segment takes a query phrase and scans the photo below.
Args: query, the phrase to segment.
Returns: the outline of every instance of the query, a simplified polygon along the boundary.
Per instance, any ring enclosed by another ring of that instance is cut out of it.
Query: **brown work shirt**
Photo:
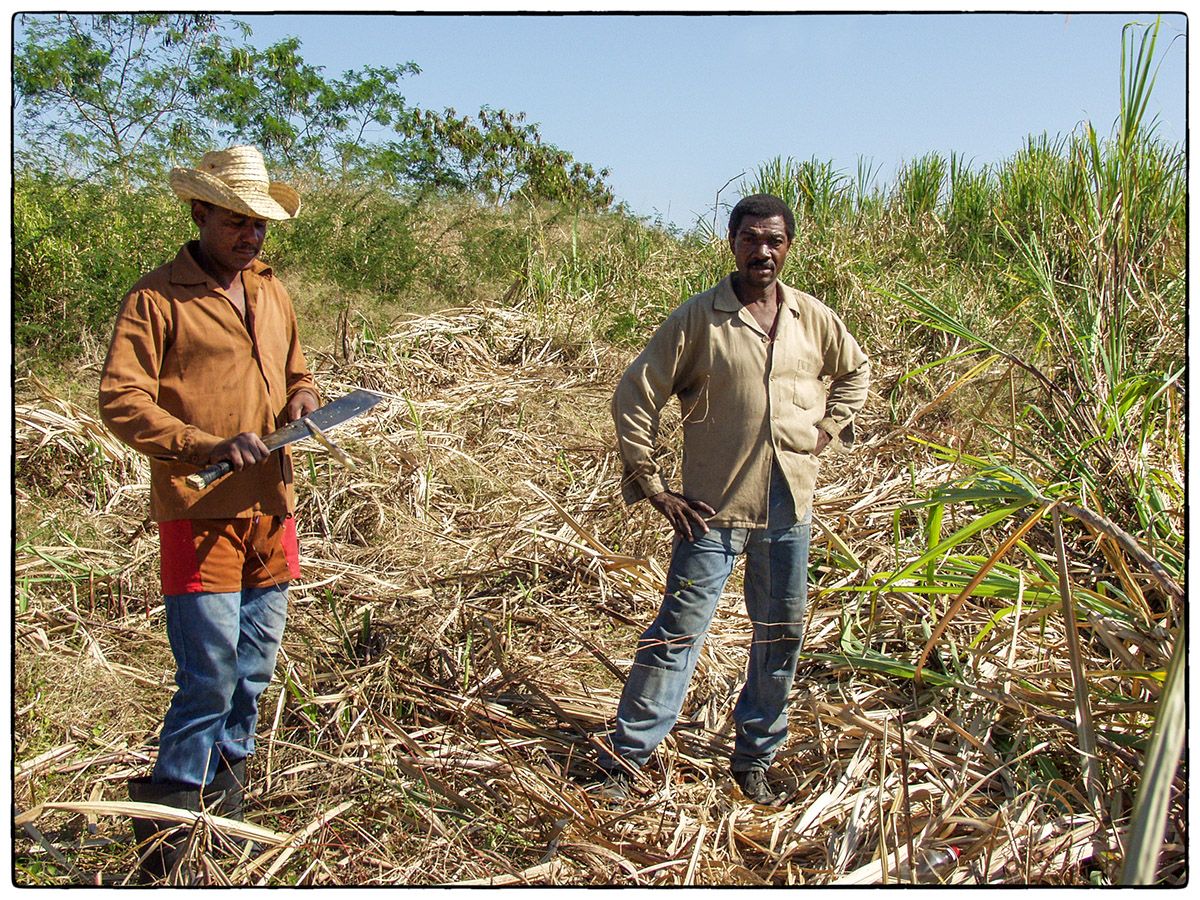
[[[797,516],[801,518],[810,507],[820,462],[814,454],[820,428],[845,447],[854,442],[854,419],[866,401],[869,381],[869,359],[838,317],[815,297],[779,283],[780,306],[773,340],[736,297],[730,276],[716,286],[687,300],[667,318],[620,379],[612,406],[624,474],[621,493],[628,504],[667,489],[653,455],[661,411],[672,395],[680,398],[684,433],[683,495],[710,504],[717,512],[708,522],[715,527],[766,527],[772,460],[776,458],[793,494]]]
[[[300,347],[294,310],[289,296],[270,267],[257,260],[243,274],[246,314],[245,320],[226,294],[197,263],[188,244],[181,249],[175,259],[143,277],[127,294],[118,317],[100,381],[99,402],[102,420],[123,441],[151,458],[151,516],[157,521],[248,517],[260,514],[284,516],[294,509],[290,452],[287,447],[200,492],[186,485],[184,478],[206,465],[211,452],[220,442],[243,432],[268,433],[285,423],[287,402],[300,390],[317,391]]]

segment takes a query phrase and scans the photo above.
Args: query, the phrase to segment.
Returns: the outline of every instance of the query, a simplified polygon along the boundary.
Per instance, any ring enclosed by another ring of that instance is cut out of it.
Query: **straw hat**
[[[270,182],[263,158],[259,150],[252,146],[235,146],[227,149],[205,153],[196,169],[174,167],[170,174],[170,186],[183,201],[197,199],[246,215],[277,221],[291,219],[298,213],[301,198],[293,188],[283,182]]]

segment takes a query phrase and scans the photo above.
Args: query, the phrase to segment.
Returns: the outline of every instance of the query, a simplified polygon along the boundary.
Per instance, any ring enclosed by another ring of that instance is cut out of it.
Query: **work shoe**
[[[733,776],[746,798],[757,804],[771,806],[781,805],[782,793],[771,787],[768,781],[766,770],[761,768],[753,768],[743,771],[734,771]]]
[[[168,820],[133,817],[132,823],[140,857],[140,883],[147,884],[163,879],[174,872],[183,853],[190,831],[187,826]],[[197,788],[174,782],[153,782],[148,778],[136,778],[128,781],[129,798],[136,802],[153,803],[198,813],[201,807],[201,791]],[[164,830],[172,833],[163,835]]]
[[[589,789],[589,793],[600,799],[611,801],[620,801],[628,799],[632,793],[633,777],[630,773],[623,769],[607,770],[603,781],[598,782]]]

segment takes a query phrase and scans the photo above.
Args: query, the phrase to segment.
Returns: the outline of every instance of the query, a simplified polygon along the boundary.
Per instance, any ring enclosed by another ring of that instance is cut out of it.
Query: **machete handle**
[[[227,460],[220,461],[202,470],[186,477],[185,481],[191,487],[197,490],[202,490],[233,471],[233,465]]]

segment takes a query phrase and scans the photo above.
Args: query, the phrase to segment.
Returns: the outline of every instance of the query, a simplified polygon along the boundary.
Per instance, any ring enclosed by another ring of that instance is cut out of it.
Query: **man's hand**
[[[690,500],[678,493],[670,491],[664,491],[648,497],[650,503],[666,518],[678,535],[689,542],[704,534],[710,530],[703,517],[715,515],[715,510],[702,501]]]
[[[253,432],[243,432],[218,444],[211,453],[208,460],[209,464],[214,464],[227,459],[235,471],[239,471],[247,466],[257,464],[269,456],[270,452],[259,436]]]
[[[831,435],[827,432],[821,429],[818,429],[818,435],[814,452],[814,455],[819,456],[832,440]]]
[[[318,408],[318,398],[310,391],[305,389],[297,392],[288,403],[286,411],[289,423],[307,416]]]

